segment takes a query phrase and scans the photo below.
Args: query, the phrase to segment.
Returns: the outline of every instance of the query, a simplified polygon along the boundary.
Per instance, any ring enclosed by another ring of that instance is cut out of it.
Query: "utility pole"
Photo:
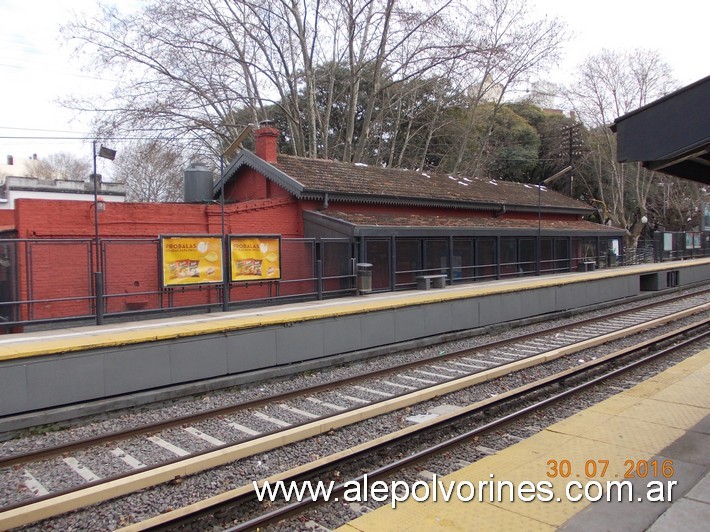
[[[563,145],[566,149],[567,164],[574,168],[574,161],[577,156],[581,155],[580,125],[578,122],[562,128],[563,136]],[[571,174],[569,181],[569,196],[573,198],[574,174]]]

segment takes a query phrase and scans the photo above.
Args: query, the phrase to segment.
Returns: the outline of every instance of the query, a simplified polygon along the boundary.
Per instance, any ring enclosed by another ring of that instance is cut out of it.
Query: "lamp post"
[[[543,185],[546,185],[551,183],[560,177],[572,170],[572,166],[570,165],[551,176],[539,182],[537,186],[538,188],[538,203],[537,207],[538,213],[538,224],[537,247],[536,275],[541,276],[541,189]]]
[[[93,141],[93,191],[94,213],[94,230],[96,258],[94,276],[95,305],[96,311],[96,324],[101,326],[104,322],[103,291],[103,280],[102,263],[100,253],[99,224],[99,209],[98,186],[97,161],[97,156],[110,160],[114,160],[117,152],[102,145],[97,154],[97,141]]]
[[[225,232],[225,218],[224,175],[224,165],[225,159],[230,157],[234,154],[241,144],[245,136],[251,131],[250,125],[246,130],[239,135],[220,155],[220,200],[221,222],[221,233],[223,249],[223,269],[222,310],[225,312],[229,310],[230,294],[230,279],[228,278],[229,268],[224,268],[224,265],[228,264],[231,260]]]

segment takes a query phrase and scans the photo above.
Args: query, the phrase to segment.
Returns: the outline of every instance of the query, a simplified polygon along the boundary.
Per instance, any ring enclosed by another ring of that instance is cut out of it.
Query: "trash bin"
[[[616,267],[617,265],[617,256],[612,249],[607,252],[607,266],[610,267]]]
[[[356,263],[357,283],[357,288],[358,294],[368,293],[372,291],[372,264],[368,263]]]

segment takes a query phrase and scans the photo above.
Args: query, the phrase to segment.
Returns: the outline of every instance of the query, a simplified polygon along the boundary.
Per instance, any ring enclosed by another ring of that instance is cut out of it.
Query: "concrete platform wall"
[[[63,354],[9,360],[0,364],[0,417],[45,408],[103,398],[289,364],[457,331],[465,330],[640,295],[640,275],[633,274],[460,299],[454,299],[344,316],[325,318],[209,335]],[[710,279],[710,267],[683,268],[680,278],[684,284]]]

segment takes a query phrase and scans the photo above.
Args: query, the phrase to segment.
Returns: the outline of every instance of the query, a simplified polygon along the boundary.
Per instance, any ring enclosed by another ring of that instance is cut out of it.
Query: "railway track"
[[[184,416],[172,417],[154,423],[138,425],[129,429],[107,433],[56,446],[44,446],[34,451],[0,456],[0,468],[9,467],[106,443],[198,423],[202,421],[281,403],[308,395],[313,398],[319,393],[340,390],[349,385],[360,386],[344,394],[345,403],[355,406],[430,385],[458,376],[477,372],[528,356],[539,354],[551,348],[565,347],[609,333],[644,324],[687,309],[710,300],[710,291],[703,290],[693,294],[674,297],[658,302],[638,306],[632,311],[625,310],[613,312],[602,317],[591,318],[577,321],[572,331],[569,325],[558,326],[509,339],[490,342],[474,348],[437,355],[327,383],[278,394]],[[244,431],[235,428],[240,435],[256,436],[259,431],[255,428],[244,425]],[[347,406],[327,406],[320,409],[324,414],[347,409]],[[414,373],[404,373],[396,379],[388,381],[387,376],[406,371]],[[373,379],[374,385],[367,390],[362,390],[365,384]],[[378,385],[395,388],[391,391],[383,391]],[[189,430],[190,434],[200,439],[197,431]],[[370,395],[363,398],[362,392]],[[313,414],[304,416],[313,419]],[[316,406],[318,401],[310,400]]]
[[[194,472],[244,457],[398,409],[408,408],[428,399],[469,387],[507,373],[584,349],[707,309],[707,294],[702,294],[635,310],[633,316],[618,314],[599,320],[581,322],[574,329],[566,331],[556,329],[512,341],[496,342],[462,353],[454,353],[349,380],[282,396],[268,398],[192,418],[171,421],[168,428],[151,426],[39,452],[2,458],[0,473],[6,491],[13,489],[22,496],[0,510],[0,527],[6,522],[18,526],[14,516],[24,515],[39,519],[86,504],[87,490],[92,491],[91,502],[112,497],[151,485],[184,477]],[[145,440],[158,448],[160,458],[152,463],[130,449],[143,446]],[[52,487],[59,484],[59,489],[51,489],[42,482],[42,470],[51,471]],[[222,435],[225,426],[232,428],[232,441]],[[109,457],[112,469],[106,474],[105,457]],[[139,444],[131,441],[139,434],[146,439]],[[81,479],[68,490],[73,475]],[[65,469],[69,475],[56,477],[56,472]],[[197,425],[197,420],[208,425]],[[49,503],[61,500],[59,505]]]
[[[227,532],[239,532],[263,529],[267,526],[282,521],[287,529],[299,528],[288,524],[316,507],[342,501],[344,492],[353,490],[355,485],[366,491],[365,487],[379,480],[388,479],[433,457],[447,453],[453,448],[545,409],[592,387],[689,346],[694,345],[710,336],[710,330],[704,324],[700,327],[683,328],[661,337],[626,348],[580,366],[563,371],[504,393],[498,397],[482,401],[422,425],[411,431],[399,431],[384,441],[378,441],[329,457],[327,465],[313,463],[309,472],[302,467],[281,475],[279,481],[297,483],[309,478],[313,484],[320,478],[325,483],[332,482],[332,487],[328,492],[328,500],[318,497],[306,497],[294,502],[279,501],[278,508],[257,505],[256,515],[233,526],[223,527]],[[203,501],[199,504],[125,528],[123,532],[131,532],[206,524],[204,515],[208,515],[211,523],[215,514],[222,514],[216,521],[221,523],[228,522],[228,509],[251,502],[256,502],[256,491],[253,486],[246,486],[240,491],[234,490],[230,496],[222,496],[211,501]],[[347,468],[349,463],[356,462],[365,453],[372,454],[387,448],[391,456],[400,456],[402,447],[424,435],[438,443],[423,445],[411,444],[415,450],[398,459],[386,461],[379,466],[346,481],[333,482],[333,471]],[[454,423],[464,423],[477,416],[485,421],[452,437],[446,429]],[[306,529],[327,528],[312,521],[307,521]],[[660,342],[670,342],[669,346],[649,350]],[[418,479],[427,478],[431,472],[426,470]],[[262,479],[256,483],[262,486],[268,479]],[[627,363],[621,362],[628,357],[635,358]],[[497,409],[497,414],[491,415],[491,409]]]

